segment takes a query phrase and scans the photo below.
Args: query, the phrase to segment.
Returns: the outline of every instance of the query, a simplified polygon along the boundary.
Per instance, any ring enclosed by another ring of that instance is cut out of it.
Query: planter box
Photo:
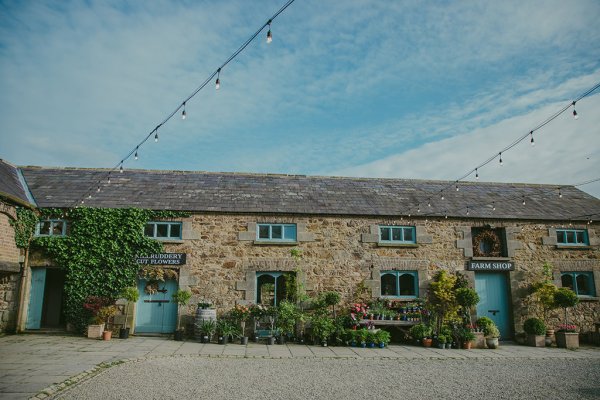
[[[90,338],[96,339],[101,338],[104,330],[104,324],[99,324],[101,325],[88,325],[87,337]]]
[[[473,346],[474,348],[483,349],[486,347],[485,342],[484,332],[473,332],[475,336],[474,344]]]
[[[545,335],[532,335],[528,334],[527,337],[526,343],[528,346],[539,347],[545,347]]]
[[[566,348],[573,349],[579,347],[579,333],[563,332],[556,332],[555,335],[556,339],[557,347],[562,348]]]

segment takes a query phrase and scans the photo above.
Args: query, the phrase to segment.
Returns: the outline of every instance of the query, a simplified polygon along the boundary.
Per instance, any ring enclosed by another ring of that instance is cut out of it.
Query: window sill
[[[588,250],[592,248],[591,246],[587,245],[561,245],[557,244],[556,249],[576,250]]]
[[[149,238],[163,243],[182,244],[185,242],[181,239],[175,239],[157,238]]]
[[[580,301],[587,302],[591,302],[595,301],[596,302],[600,301],[600,297],[588,296],[578,296],[578,298]]]
[[[255,240],[253,243],[256,245],[266,245],[287,246],[294,246],[298,245],[298,241],[271,241],[259,240]]]
[[[417,299],[419,297],[417,296],[397,296],[383,295],[379,297],[383,299],[411,302]]]
[[[476,261],[511,261],[511,258],[509,257],[471,257],[471,260]]]
[[[407,248],[418,248],[419,246],[418,244],[414,243],[392,243],[378,242],[377,245],[379,247],[388,247]]]

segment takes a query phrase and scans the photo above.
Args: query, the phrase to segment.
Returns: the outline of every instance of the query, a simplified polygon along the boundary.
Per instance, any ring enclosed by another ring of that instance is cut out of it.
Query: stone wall
[[[531,281],[540,278],[544,262],[550,262],[555,268],[555,279],[560,287],[560,271],[572,271],[574,266],[566,262],[581,261],[578,268],[595,273],[596,291],[600,291],[600,253],[595,232],[589,229],[592,246],[578,249],[561,248],[543,241],[552,235],[552,226],[537,223],[496,221],[479,222],[447,219],[432,221],[384,218],[340,217],[322,217],[223,215],[194,215],[192,228],[198,239],[188,240],[175,244],[166,244],[166,251],[188,253],[188,264],[182,268],[183,284],[191,289],[194,295],[188,311],[193,314],[195,302],[204,299],[212,300],[221,312],[239,303],[248,303],[255,299],[255,271],[290,271],[298,269],[307,289],[313,292],[332,290],[341,293],[345,303],[352,301],[357,286],[363,281],[374,297],[380,295],[379,272],[384,269],[419,270],[419,296],[425,296],[429,280],[440,269],[463,272],[472,254],[468,245],[471,227],[488,225],[505,229],[509,258],[516,263],[515,271],[509,272],[515,332],[522,331],[522,322],[534,312],[525,301]],[[296,223],[303,228],[302,240],[293,244],[264,244],[253,241],[251,232],[256,229],[255,223]],[[373,240],[373,225],[417,225],[417,244],[409,246],[381,246]],[[573,321],[585,332],[593,330],[593,322],[600,321],[600,303],[597,298],[583,302],[570,312]],[[290,248],[301,249],[303,257],[297,265],[290,255]],[[552,322],[558,323],[559,311],[552,314]],[[466,275],[473,281],[475,273],[466,271]]]
[[[0,216],[0,332],[12,331],[15,329],[17,306],[18,308],[18,297],[20,270],[20,249],[16,246],[13,227],[10,225],[10,221],[16,217],[15,207],[4,202],[0,202],[1,209]]]

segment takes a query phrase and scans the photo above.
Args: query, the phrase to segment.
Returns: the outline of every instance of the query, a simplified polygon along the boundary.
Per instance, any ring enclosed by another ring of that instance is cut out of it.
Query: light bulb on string
[[[523,195],[522,204],[522,205],[526,205],[525,195],[524,197]]]
[[[154,138],[155,143],[157,143],[159,140],[158,131],[156,130]]]
[[[561,188],[558,189],[559,198],[562,198],[563,196],[561,190]]]
[[[90,193],[88,196],[88,199],[91,199],[92,197],[92,196]]]
[[[468,206],[467,205],[466,213],[467,217],[470,213],[470,211]]]
[[[576,102],[574,100],[572,104],[573,108],[573,116],[575,120],[576,118],[576,121],[579,117],[577,112],[575,108],[575,106]]]
[[[496,210],[495,203],[494,201],[492,204],[492,210],[495,211]]]
[[[572,224],[572,222],[570,219],[569,221],[569,225],[571,228]]]
[[[184,102],[183,105],[183,109],[181,117],[183,121],[184,120],[185,120],[187,115],[186,112],[185,105],[186,107],[186,102]]]
[[[431,207],[431,199],[429,199],[428,202],[428,207]]]
[[[502,156],[502,152],[499,152],[499,163],[501,167],[503,164]]]
[[[123,173],[123,161],[121,161],[121,164],[119,168],[119,173]]]
[[[136,149],[134,157],[135,160],[138,160],[139,156],[138,158],[138,148],[136,145]]]
[[[535,146],[535,142],[533,136],[533,131],[530,131],[530,135],[531,137],[530,142],[531,146]]]
[[[218,90],[220,89],[220,73],[221,69],[220,67],[217,71],[217,78],[215,82],[215,89]]]
[[[478,168],[476,168],[475,173],[476,171],[476,177],[475,175],[476,180],[479,180]]]
[[[110,184],[111,183],[110,172],[107,179],[107,184]]]
[[[97,192],[100,192],[101,190],[100,186],[97,187]]]
[[[456,183],[456,191],[458,192],[459,191],[459,187]]]
[[[444,200],[444,195],[442,191],[441,196],[441,200]]]
[[[420,211],[420,207],[419,205],[417,211],[419,214],[421,210]]]
[[[272,21],[270,19],[268,22],[269,29],[267,33],[266,41],[267,43],[271,43],[272,41],[271,24]]]

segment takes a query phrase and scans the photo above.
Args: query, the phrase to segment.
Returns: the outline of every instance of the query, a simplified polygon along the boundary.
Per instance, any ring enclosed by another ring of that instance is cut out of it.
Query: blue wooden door
[[[141,294],[136,306],[136,324],[135,329],[136,333],[171,333],[175,331],[177,319],[177,304],[173,301],[172,296],[177,289],[177,282],[170,280],[163,282],[158,282],[158,291],[152,295],[145,292],[147,281],[141,279],[138,283],[138,289]]]
[[[46,268],[33,268],[31,271],[31,278],[30,293],[26,325],[26,329],[40,329],[41,323],[43,305],[46,276]]]
[[[512,332],[510,322],[509,296],[507,278],[506,274],[493,272],[475,272],[475,288],[480,298],[480,301],[477,306],[477,313],[478,317],[486,316],[492,319],[497,326],[501,334],[501,338],[507,339],[512,337]]]

